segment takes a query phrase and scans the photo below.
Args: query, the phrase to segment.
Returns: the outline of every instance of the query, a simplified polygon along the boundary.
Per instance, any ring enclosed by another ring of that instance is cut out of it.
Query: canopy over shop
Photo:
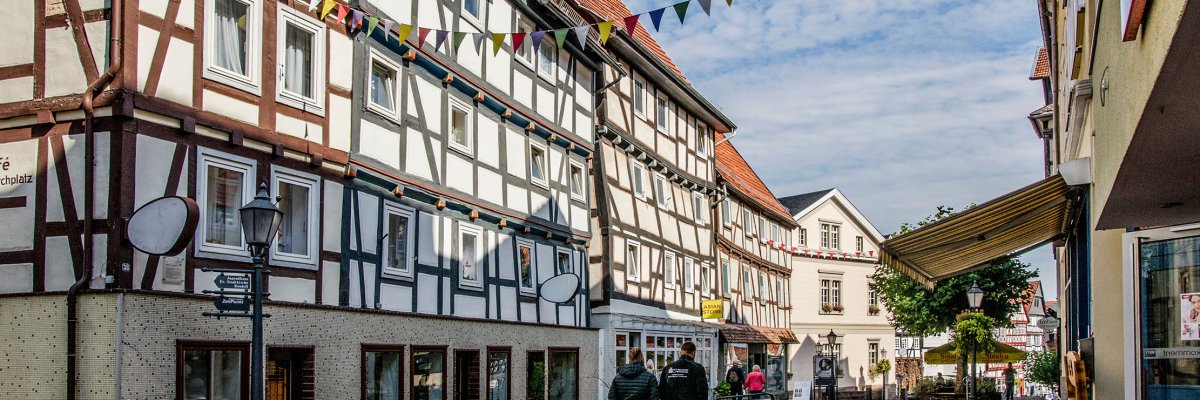
[[[721,328],[723,370],[728,370],[735,360],[740,363],[745,373],[749,373],[751,368],[756,364],[760,367],[766,378],[765,390],[776,391],[783,390],[788,377],[787,345],[801,343],[791,329],[741,325],[727,325]]]

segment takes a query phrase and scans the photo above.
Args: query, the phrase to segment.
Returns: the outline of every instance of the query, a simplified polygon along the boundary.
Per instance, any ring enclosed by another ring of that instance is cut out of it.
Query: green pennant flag
[[[453,51],[457,52],[462,42],[468,34],[467,32],[454,32],[453,39]]]
[[[601,43],[606,44],[611,32],[613,21],[605,21],[597,24]]]
[[[556,40],[557,48],[563,48],[569,29],[567,28],[561,28],[563,29],[558,29],[554,31],[555,39]]]
[[[681,23],[684,23],[685,15],[689,5],[690,5],[690,0],[689,0],[674,4],[674,8],[676,11],[678,16]]]
[[[728,6],[732,6],[732,4],[733,0],[726,0]]]
[[[366,33],[367,37],[371,35],[373,31],[377,27],[380,19],[374,16],[368,16],[368,25]]]
[[[504,42],[505,34],[501,33],[502,34],[493,34],[491,35],[493,42],[493,56],[497,55],[500,49]]]

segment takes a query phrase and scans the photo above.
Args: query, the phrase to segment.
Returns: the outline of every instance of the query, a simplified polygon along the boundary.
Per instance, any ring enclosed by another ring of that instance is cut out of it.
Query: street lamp
[[[888,375],[892,369],[890,366],[887,371],[882,371],[883,379],[883,388],[882,392],[883,400],[887,400],[888,396],[887,386],[888,384]],[[882,348],[879,351],[879,360],[883,361],[887,361],[887,356],[886,349]]]
[[[260,185],[258,192],[253,200],[239,209],[243,231],[254,268],[253,277],[252,352],[252,383],[251,399],[260,400],[264,397],[263,315],[262,313],[264,257],[272,239],[274,239],[280,225],[283,213],[272,203],[265,183]]]
[[[838,335],[831,329],[831,331],[826,336],[828,342],[830,355],[833,360],[833,365],[832,376],[829,381],[830,385],[828,393],[828,400],[836,400],[836,396],[838,373],[838,368],[839,360],[837,360],[834,350],[834,346]]]
[[[975,393],[977,382],[977,343],[972,338],[971,347],[971,381],[968,390],[968,398],[972,400],[976,398]],[[984,295],[984,293],[979,287],[977,282],[973,282],[972,287],[967,291],[967,295],[970,308],[974,311],[979,309]]]

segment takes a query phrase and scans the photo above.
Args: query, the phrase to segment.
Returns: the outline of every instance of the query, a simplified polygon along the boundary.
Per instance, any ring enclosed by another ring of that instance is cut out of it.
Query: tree
[[[1032,382],[1056,389],[1059,383],[1059,378],[1061,375],[1061,367],[1059,355],[1056,351],[1031,354],[1024,362],[1026,373],[1026,379]]]

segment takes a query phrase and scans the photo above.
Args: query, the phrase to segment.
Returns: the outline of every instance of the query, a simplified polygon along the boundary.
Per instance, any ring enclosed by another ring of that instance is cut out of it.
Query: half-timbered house
[[[620,63],[605,63],[600,69],[602,83],[596,97],[597,144],[592,166],[596,199],[592,221],[597,231],[589,249],[589,280],[593,326],[601,330],[602,363],[601,381],[610,381],[616,367],[626,363],[630,347],[641,347],[651,367],[665,366],[678,357],[680,344],[691,340],[698,346],[697,361],[709,368],[711,383],[716,377],[717,324],[700,320],[701,300],[717,296],[714,259],[711,205],[717,193],[712,150],[713,132],[730,132],[736,126],[689,84],[655,40],[644,30],[635,30],[632,36],[625,32],[610,37],[604,50]],[[591,22],[611,21],[632,14],[620,0],[578,0],[576,9]]]
[[[271,398],[505,398],[542,395],[568,399],[596,391],[596,331],[588,329],[588,286],[560,285],[554,296],[545,296],[543,284],[557,275],[588,276],[585,246],[589,241],[594,72],[601,69],[577,46],[502,51],[497,57],[478,56],[468,40],[456,49],[415,29],[410,37],[397,39],[395,26],[359,24],[368,15],[431,29],[504,32],[575,25],[576,11],[535,1],[422,0],[334,2],[338,9],[325,15],[324,0],[34,0],[14,2],[0,16],[6,36],[0,45],[0,210],[11,226],[0,234],[0,308],[10,329],[2,330],[0,354],[0,398],[243,398],[249,395],[250,328],[246,319],[203,317],[213,309],[217,274],[203,268],[249,269],[250,265],[238,211],[264,183],[284,214],[279,233],[267,255],[266,386]],[[137,209],[168,195],[188,199],[197,205],[194,219],[163,219],[157,233],[185,238],[181,253],[154,255],[135,249],[125,227]]]
[[[788,372],[788,345],[798,343],[790,328],[791,318],[790,295],[792,267],[792,252],[796,250],[793,238],[796,226],[788,211],[775,197],[725,135],[718,133],[715,137],[717,182],[722,195],[714,214],[718,290],[713,296],[725,303],[723,320],[727,325],[721,328],[721,371],[726,370],[733,361],[739,361],[745,368],[760,365],[766,379],[765,389],[770,392],[784,391]]]

